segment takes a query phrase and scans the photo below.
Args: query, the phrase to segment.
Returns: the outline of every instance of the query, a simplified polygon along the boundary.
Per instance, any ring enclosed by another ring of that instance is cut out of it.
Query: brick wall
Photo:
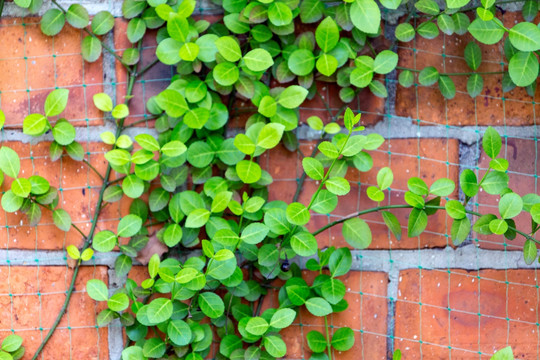
[[[517,358],[537,357],[540,340],[539,287],[535,266],[527,266],[521,259],[521,239],[505,244],[502,238],[474,235],[457,249],[448,237],[450,220],[442,214],[431,217],[427,231],[419,237],[397,240],[389,235],[378,214],[367,216],[374,235],[373,245],[366,251],[354,251],[354,271],[344,277],[350,309],[331,318],[332,327],[351,326],[356,332],[356,346],[349,353],[335,354],[335,359],[386,359],[394,349],[402,349],[404,359],[484,359],[495,350],[508,344],[514,346]],[[456,79],[457,96],[452,100],[445,100],[435,89],[417,86],[406,89],[394,86],[396,74],[389,74],[386,80],[389,85],[389,99],[378,99],[364,90],[350,106],[365,113],[362,120],[370,132],[378,132],[389,140],[373,155],[375,166],[370,173],[348,172],[347,177],[356,184],[332,216],[315,215],[310,226],[317,228],[340,217],[371,206],[364,189],[375,182],[376,171],[385,165],[393,168],[396,180],[389,195],[390,203],[401,203],[408,177],[418,176],[430,183],[438,177],[448,177],[458,182],[460,170],[471,168],[481,175],[489,162],[479,150],[482,130],[488,125],[496,126],[505,137],[504,153],[510,160],[511,186],[521,194],[537,192],[537,154],[536,101],[519,88],[503,95],[500,76],[486,77],[484,91],[474,100],[466,94],[464,79]],[[5,17],[0,20],[0,108],[7,114],[6,129],[0,134],[3,143],[20,153],[24,173],[44,176],[61,191],[61,203],[81,229],[88,230],[101,181],[87,167],[66,157],[56,162],[49,161],[47,141],[36,142],[21,133],[22,120],[29,112],[40,111],[46,94],[56,87],[69,87],[71,94],[67,116],[78,128],[78,140],[84,143],[87,159],[98,169],[105,170],[104,147],[99,141],[99,132],[112,127],[90,103],[94,93],[108,91],[121,101],[126,91],[126,74],[106,56],[94,64],[84,63],[80,54],[81,32],[68,26],[55,38],[44,37],[38,29],[39,17]],[[63,301],[71,274],[63,251],[68,244],[81,245],[82,239],[75,231],[63,232],[54,227],[48,213],[38,226],[28,226],[21,214],[0,213],[0,339],[13,330],[23,337],[29,354],[33,353],[46,333]],[[77,281],[76,292],[65,317],[44,354],[44,359],[118,359],[122,346],[122,334],[118,324],[100,330],[95,325],[95,317],[100,308],[84,294],[86,281],[93,277],[108,281],[112,289],[122,284],[108,269],[114,261],[114,256],[99,254],[91,266],[85,266]],[[469,37],[440,35],[436,40],[411,42],[399,48],[401,65],[420,69],[429,64],[447,72],[468,71],[462,56]],[[271,199],[292,199],[301,170],[301,155],[279,147],[264,155],[261,162],[275,179],[269,190]],[[144,101],[166,87],[173,72],[171,68],[159,65],[148,71],[136,85],[129,121],[138,121],[146,117]],[[322,328],[321,321],[302,311],[299,323],[282,332],[289,345],[289,359],[310,358],[305,336],[310,330]],[[98,229],[113,228],[129,206],[129,199],[106,207],[99,220]],[[484,64],[480,71],[496,71],[502,68],[503,55],[501,46],[483,47]],[[301,105],[302,122],[312,114],[328,119],[328,112],[318,97]],[[317,236],[320,246],[345,246],[339,226]],[[126,46],[125,21],[117,20],[116,32],[107,38],[120,55]],[[319,90],[334,112],[341,106],[334,86],[319,83]],[[304,123],[298,130],[302,152],[309,153],[315,144]],[[88,2],[92,14],[104,8],[119,14],[119,4],[112,1]],[[144,44],[143,63],[148,65],[153,59],[156,43],[150,36]],[[493,199],[480,194],[473,206],[487,212],[497,204]],[[317,184],[308,181],[299,201],[307,202]],[[231,120],[232,131],[244,124],[245,118],[238,116]],[[522,15],[507,12],[503,21],[510,23]],[[407,212],[396,211],[401,224],[407,223]],[[150,122],[139,128],[130,133],[153,130]],[[7,3],[6,14],[19,15],[14,7]],[[277,301],[277,295],[266,297],[268,306]],[[143,268],[136,268],[133,275],[142,278]],[[237,101],[238,108],[250,105]]]

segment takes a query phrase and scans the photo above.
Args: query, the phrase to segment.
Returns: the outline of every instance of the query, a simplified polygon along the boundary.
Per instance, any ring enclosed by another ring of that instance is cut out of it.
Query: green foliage
[[[94,105],[115,123],[116,131],[101,133],[108,169],[104,175],[86,160],[85,149],[77,141],[77,129],[62,115],[69,104],[69,90],[56,89],[46,98],[42,112],[28,115],[23,122],[23,132],[32,137],[53,136],[49,152],[54,162],[65,154],[76,161],[84,161],[103,181],[94,222],[107,202],[132,201],[128,212],[114,229],[92,229],[86,235],[59,205],[58,190],[41,176],[22,177],[20,156],[6,145],[0,148],[0,175],[12,178],[0,202],[6,212],[23,211],[32,225],[39,223],[42,211],[51,211],[54,224],[63,231],[78,231],[85,241],[83,247],[67,246],[67,254],[78,265],[93,258],[93,252],[116,252],[115,271],[119,277],[127,277],[126,285],[112,294],[101,280],[88,280],[85,290],[92,299],[106,303],[106,308],[98,315],[97,324],[104,327],[116,318],[125,326],[129,343],[121,354],[123,359],[177,357],[193,360],[207,358],[213,343],[219,343],[220,358],[281,358],[288,352],[279,330],[289,327],[303,308],[315,316],[326,317],[347,308],[346,287],[340,278],[353,268],[351,249],[366,249],[372,242],[371,225],[359,216],[376,211],[398,242],[405,227],[408,238],[423,235],[431,215],[444,210],[451,219],[450,235],[455,246],[467,240],[471,230],[484,235],[499,234],[511,240],[519,235],[525,237],[524,258],[528,264],[538,259],[535,234],[540,228],[540,198],[535,193],[522,196],[509,189],[508,160],[499,156],[504,142],[496,131],[489,127],[483,135],[482,148],[491,161],[488,169],[462,171],[459,186],[465,198],[458,200],[455,181],[443,178],[427,183],[419,178],[409,178],[402,205],[382,205],[395,180],[391,168],[377,166],[376,182],[364,190],[376,207],[339,219],[319,229],[311,231],[312,213],[331,215],[350,189],[349,170],[368,172],[375,166],[371,154],[385,142],[378,134],[362,135],[361,115],[344,108],[324,122],[318,117],[307,118],[308,125],[322,137],[313,154],[302,158],[303,177],[293,201],[269,201],[268,186],[274,181],[260,158],[281,144],[293,152],[299,147],[295,132],[300,123],[298,107],[318,94],[317,81],[338,83],[340,100],[350,103],[363,88],[382,98],[388,96],[382,77],[397,71],[401,86],[435,86],[447,100],[456,96],[455,77],[466,75],[469,96],[476,97],[483,91],[482,44],[497,44],[508,34],[504,47],[509,69],[504,73],[504,89],[533,85],[539,72],[540,29],[531,22],[539,11],[535,1],[527,1],[522,11],[526,20],[507,29],[495,15],[491,4],[468,8],[470,0],[447,0],[444,10],[433,0],[418,0],[408,5],[419,16],[395,27],[396,40],[409,43],[418,35],[430,40],[442,34],[471,34],[475,40],[466,46],[463,55],[471,73],[447,74],[431,64],[422,69],[398,68],[399,54],[376,45],[381,32],[381,14],[398,9],[402,0],[356,0],[344,3],[324,3],[318,0],[283,2],[243,0],[218,2],[226,12],[223,20],[212,23],[194,19],[195,1],[124,1],[121,12],[128,21],[126,36],[132,46],[114,57],[128,70],[129,80],[135,80],[151,67],[140,66],[140,42],[150,29],[157,29],[157,61],[175,66],[176,72],[167,88],[148,100],[146,107],[155,122],[156,135],[140,131],[132,137],[123,121],[130,115],[129,103],[134,91],[130,85],[125,103],[116,103],[104,92],[93,96]],[[45,35],[55,36],[67,25],[86,31],[81,46],[82,57],[90,63],[99,59],[103,50],[110,51],[100,37],[111,32],[116,21],[108,11],[99,12],[91,20],[84,6],[75,3],[67,9],[52,7],[42,17],[41,28]],[[306,335],[308,347],[322,358],[331,357],[334,351],[347,351],[354,346],[354,330],[344,327],[325,334],[313,330]],[[224,132],[237,97],[254,108],[244,127],[231,138]],[[480,191],[498,197],[498,215],[472,213],[467,205]],[[320,249],[315,235],[338,224],[349,247]],[[274,280],[283,280],[276,306],[261,312],[261,305]],[[135,259],[148,266],[148,277],[139,283],[129,277]],[[316,189],[303,201],[297,201],[305,176],[316,182]],[[524,211],[531,216],[531,231],[519,231],[513,219]],[[319,274],[308,285],[296,263],[307,257],[306,268]],[[186,259],[168,256],[198,247],[203,251]],[[401,224],[392,210],[402,208],[409,212],[408,224]],[[3,352],[20,352],[20,346],[12,338]],[[32,1],[16,0],[17,5],[37,12]],[[301,23],[315,24],[300,34],[295,31]],[[167,337],[148,337],[160,330]],[[0,110],[0,125],[6,118]],[[472,225],[471,214],[479,217]]]

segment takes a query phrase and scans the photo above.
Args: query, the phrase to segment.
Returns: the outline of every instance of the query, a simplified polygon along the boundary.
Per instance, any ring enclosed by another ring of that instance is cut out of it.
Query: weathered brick
[[[404,204],[404,192],[408,190],[407,181],[410,177],[419,176],[430,186],[437,178],[448,177],[457,183],[458,179],[459,148],[457,140],[437,139],[393,139],[386,142],[379,150],[371,152],[375,168],[366,173],[361,173],[352,168],[348,170],[347,177],[352,183],[351,193],[339,199],[338,206],[331,216],[314,214],[308,227],[313,231],[331,222],[361,210],[378,206],[365,195],[367,186],[376,185],[376,173],[383,167],[390,166],[394,173],[394,182],[391,188],[391,202],[382,204]],[[407,238],[406,231],[409,209],[393,210],[403,227],[404,235],[399,243],[393,236],[388,236],[388,230],[382,221],[381,214],[375,213],[361,217],[369,222],[373,235],[373,242],[370,248],[401,248],[408,249],[445,246],[452,242],[446,236],[451,224],[442,211],[430,217],[426,232],[418,238]],[[301,156],[280,146],[263,156],[260,164],[274,177],[274,182],[269,187],[269,200],[277,200],[292,201],[296,188],[296,179],[300,177],[302,171]],[[341,224],[318,235],[319,246],[348,246],[341,234]],[[299,201],[307,205],[318,186],[318,182],[307,179]],[[304,155],[309,156],[315,143],[302,143],[301,148]],[[457,196],[457,190],[452,196]]]
[[[537,278],[534,270],[492,270],[468,271],[453,269],[448,271],[411,269],[400,272],[398,299],[396,303],[395,326],[395,349],[401,349],[404,360],[425,358],[434,359],[458,358],[463,359],[479,359],[479,352],[483,353],[482,359],[488,359],[495,351],[512,344],[515,358],[531,358],[537,355],[538,320],[538,309]]]
[[[172,67],[159,62],[137,79],[133,89],[133,93],[135,101],[130,101],[130,114],[125,123],[126,125],[139,120],[153,116],[146,111],[146,104],[149,98],[158,94],[170,84],[170,79],[174,73]],[[156,58],[155,54],[157,45],[156,40],[157,31],[153,30],[148,30],[143,40],[140,62],[138,66],[139,71],[153,62]],[[125,49],[132,47],[132,45],[127,38],[126,34],[128,22],[117,18],[114,31],[114,39],[115,49],[120,57]],[[126,99],[128,75],[127,71],[124,66],[117,61],[116,64],[116,79],[117,103],[123,103]],[[149,121],[148,125],[153,125],[154,121]],[[147,126],[145,122],[139,126]]]
[[[386,359],[387,303],[386,299],[387,275],[379,272],[368,272],[352,271],[340,278],[348,289],[345,298],[349,304],[349,308],[341,313],[331,315],[328,320],[330,327],[330,336],[340,327],[351,327],[355,332],[355,346],[347,352],[334,352],[333,358],[340,359]],[[318,330],[324,334],[324,319],[310,314],[304,307],[293,324],[280,332],[287,345],[287,358],[309,358],[311,353],[307,344],[306,336],[309,331]],[[272,285],[276,286],[265,297],[262,309],[270,307],[279,307],[278,296],[279,287],[283,286],[283,282],[277,281]],[[303,276],[310,285],[317,274],[304,270]]]
[[[509,163],[508,176],[509,174],[509,187],[521,196],[531,193],[538,193],[538,180],[537,176],[540,172],[540,166],[537,159],[538,145],[537,141],[532,139],[523,139],[507,137],[503,138],[503,147],[500,152],[499,156],[508,159]],[[522,236],[518,235],[515,240],[506,240],[503,236],[491,235],[488,236],[474,233],[474,239],[480,247],[491,249],[496,249],[521,250],[525,240]],[[481,190],[476,200],[478,205],[477,211],[483,214],[491,213],[499,216],[498,203],[500,196],[490,195]],[[527,233],[531,231],[531,218],[528,213],[524,212],[515,218],[517,228]],[[478,167],[485,170],[478,171],[477,177],[481,179],[489,165],[490,158],[488,158],[483,151],[479,160]]]
[[[65,294],[71,281],[72,271],[63,266],[2,266],[0,270],[0,274],[5,280],[0,285],[0,325],[2,338],[8,335],[11,330],[23,338],[23,345],[26,349],[26,358],[30,358],[35,352],[55,320],[65,300]],[[107,338],[108,328],[96,328],[96,315],[107,306],[104,302],[97,303],[89,297],[85,291],[86,282],[94,277],[107,283],[107,267],[85,267],[81,268],[76,281],[75,289],[66,314],[60,323],[58,328],[43,351],[44,359],[61,358],[99,359],[108,358],[108,343]]]
[[[81,228],[83,232],[88,233],[91,226],[91,218],[96,205],[101,184],[101,179],[83,163],[72,160],[65,154],[61,160],[52,162],[48,156],[50,142],[42,142],[35,145],[25,144],[18,142],[6,142],[2,144],[11,148],[17,152],[21,159],[21,176],[26,177],[33,175],[40,175],[47,179],[51,185],[61,190],[59,206],[67,211],[71,216],[73,222]],[[82,245],[82,237],[73,229],[66,233],[56,228],[52,220],[52,215],[50,211],[42,210],[43,217],[38,226],[29,226],[25,215],[20,212],[12,213],[0,212],[0,248],[35,249],[61,249],[70,244]],[[127,198],[119,202],[110,204],[104,208],[100,217],[100,222],[97,226],[98,230],[114,228],[119,218],[127,213],[130,202]],[[85,143],[85,148],[90,154],[85,157],[99,171],[104,175],[107,165],[104,155],[109,146],[100,143]],[[4,191],[8,189],[12,181],[7,177],[2,187]]]
[[[444,124],[457,126],[474,125],[499,125],[516,126],[531,125],[535,123],[535,118],[533,110],[533,100],[524,89],[517,88],[504,94],[502,88],[502,74],[482,75],[484,82],[484,88],[480,95],[474,99],[469,96],[466,89],[467,76],[452,76],[457,92],[455,98],[446,101],[439,91],[437,85],[427,87],[416,85],[410,88],[404,88],[398,84],[396,98],[396,115],[420,119],[420,125]],[[413,42],[404,44],[399,49],[400,60],[399,65],[408,68],[420,70],[428,66],[434,66],[442,73],[467,73],[471,71],[464,60],[464,51],[467,44],[472,41],[476,42],[469,33],[462,36],[455,34],[451,36],[439,35],[436,39],[426,40],[419,37]],[[502,42],[493,45],[485,45],[478,43],[482,51],[482,63],[476,72],[501,72],[507,62],[502,52]],[[498,13],[499,17],[510,27],[518,20],[523,21],[520,12],[514,13],[508,12],[503,15]]]
[[[43,104],[48,93],[58,87],[64,87],[70,89],[70,97],[66,111],[60,115],[71,121],[75,126],[98,125],[103,124],[102,113],[94,107],[92,100],[94,94],[103,91],[103,76],[101,59],[91,64],[82,60],[81,49],[82,32],[67,25],[59,35],[52,37],[43,35],[39,27],[40,18],[3,18],[0,22],[0,38],[12,40],[0,45],[0,71],[3,75],[0,79],[0,107],[6,116],[6,128],[20,128],[25,116],[33,112],[43,113]]]

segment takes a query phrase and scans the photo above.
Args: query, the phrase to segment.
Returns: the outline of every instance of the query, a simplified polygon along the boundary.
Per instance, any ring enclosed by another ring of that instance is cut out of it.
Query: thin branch
[[[105,181],[105,179],[101,173],[88,161],[85,159],[81,160],[92,170],[94,171],[94,173],[98,175],[102,181]]]
[[[159,59],[156,58],[149,64],[141,70],[139,72],[135,73],[135,76],[139,77],[143,75],[155,65],[159,62]]]
[[[3,11],[5,0],[0,0],[0,18],[1,16]]]
[[[491,72],[471,72],[451,73],[439,73],[440,76],[467,76],[475,74],[480,75],[490,75],[503,74],[506,72],[502,71],[495,71]],[[407,70],[412,72],[416,72],[418,73],[422,71],[423,70],[420,70],[409,68],[398,66],[396,66],[396,69],[401,70]]]
[[[78,231],[85,240],[87,239],[87,236],[83,233],[81,229],[72,222],[71,225],[74,229]]]

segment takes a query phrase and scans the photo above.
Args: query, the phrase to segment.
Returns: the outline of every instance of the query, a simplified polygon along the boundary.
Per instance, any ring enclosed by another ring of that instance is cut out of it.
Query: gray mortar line
[[[479,248],[472,244],[457,248],[450,247],[402,250],[352,250],[353,259],[352,270],[361,271],[377,271],[389,273],[413,268],[434,269],[446,269],[451,268],[469,270],[475,270],[487,268],[494,269],[536,269],[539,265],[535,264],[527,265],[523,259],[523,251],[493,250]],[[66,266],[65,255],[65,251],[32,250],[0,250],[0,266]],[[95,259],[84,264],[113,267],[119,252],[96,253]],[[202,255],[200,250],[191,250],[183,253],[179,260]],[[304,268],[309,257],[290,260]],[[124,282],[115,279],[114,284]]]

